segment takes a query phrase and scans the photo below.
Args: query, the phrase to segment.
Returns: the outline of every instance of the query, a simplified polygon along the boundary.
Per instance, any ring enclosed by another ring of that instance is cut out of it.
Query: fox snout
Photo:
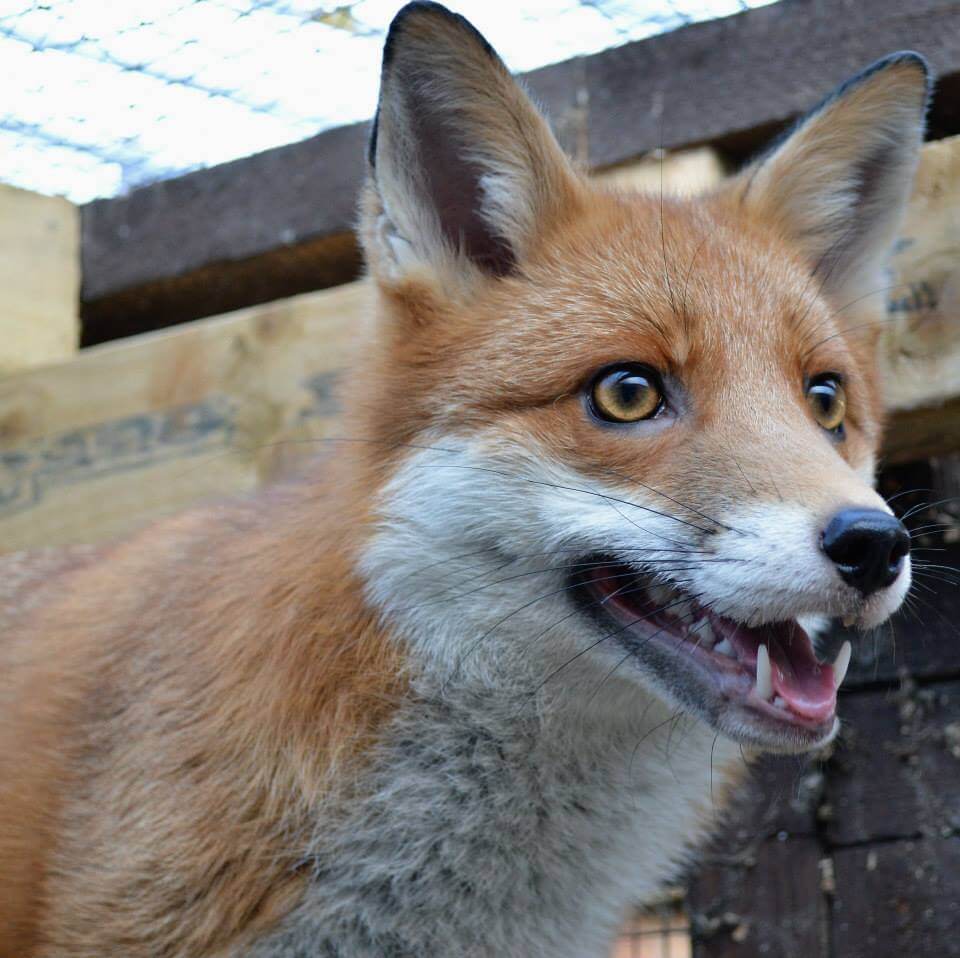
[[[829,521],[821,534],[820,548],[834,564],[842,580],[859,591],[865,599],[880,590],[892,585],[904,569],[910,546],[910,537],[902,522],[895,517],[879,509],[865,508],[845,508],[836,513]]]

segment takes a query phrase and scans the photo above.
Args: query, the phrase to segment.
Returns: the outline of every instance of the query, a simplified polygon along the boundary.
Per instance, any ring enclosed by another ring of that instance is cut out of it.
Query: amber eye
[[[663,388],[658,375],[647,367],[637,364],[625,364],[605,369],[598,374],[592,385],[591,402],[594,410],[598,416],[612,422],[627,423],[653,418],[664,406]]]
[[[825,429],[840,434],[842,430],[847,404],[845,391],[838,376],[831,374],[824,374],[812,380],[807,389],[807,400],[818,424]]]

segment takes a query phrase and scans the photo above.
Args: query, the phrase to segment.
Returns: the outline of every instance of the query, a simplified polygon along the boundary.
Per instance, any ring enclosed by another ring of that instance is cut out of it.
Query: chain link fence
[[[121,193],[138,185],[308,137],[326,128],[371,116],[375,103],[381,43],[400,0],[324,4],[311,0],[0,0],[0,66],[5,94],[0,99],[0,181],[78,201]],[[772,0],[516,0],[508,4],[477,0],[451,0],[451,4],[489,35],[512,69],[521,71],[665,31],[698,20],[731,14]]]

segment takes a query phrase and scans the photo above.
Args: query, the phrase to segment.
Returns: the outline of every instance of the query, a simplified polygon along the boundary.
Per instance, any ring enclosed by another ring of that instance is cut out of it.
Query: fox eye
[[[827,373],[814,378],[807,387],[807,400],[815,419],[822,428],[841,435],[847,406],[846,395],[840,378],[836,375]]]
[[[593,411],[601,418],[612,422],[625,423],[651,419],[659,413],[664,406],[663,386],[657,373],[641,364],[628,363],[606,368],[598,373],[592,384],[590,398]]]

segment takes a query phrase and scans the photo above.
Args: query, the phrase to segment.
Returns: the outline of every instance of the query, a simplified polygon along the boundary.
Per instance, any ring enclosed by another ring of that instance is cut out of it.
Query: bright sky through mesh
[[[0,181],[77,200],[114,195],[141,184],[305,138],[329,127],[370,117],[375,103],[380,50],[386,28],[400,4],[397,0],[366,0],[338,5],[303,0],[0,0],[0,69],[4,78],[0,115]],[[483,0],[450,0],[450,6],[468,17],[489,36],[512,69],[520,71],[599,50],[700,20],[730,14],[772,0],[651,0],[633,3],[614,0],[517,0],[508,4]]]

